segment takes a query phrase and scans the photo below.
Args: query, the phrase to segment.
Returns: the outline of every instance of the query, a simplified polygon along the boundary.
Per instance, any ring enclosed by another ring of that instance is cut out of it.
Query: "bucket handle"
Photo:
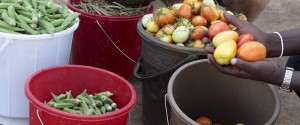
[[[5,42],[0,46],[0,55],[8,46],[8,45],[12,43],[12,40],[7,38],[5,38]]]
[[[39,110],[37,108],[36,113],[41,124],[42,125],[44,125],[42,120],[39,114]]]
[[[193,60],[197,58],[197,56],[193,54],[188,54],[190,55],[186,57],[186,58],[175,64],[166,70],[161,71],[153,74],[146,75],[142,75],[141,72],[142,72],[142,68],[141,64],[142,58],[139,58],[134,68],[134,71],[133,72],[135,77],[137,77],[139,79],[147,79],[155,77],[161,75],[170,71],[183,64],[186,62]]]
[[[167,121],[167,125],[170,125],[169,120],[168,114],[167,101],[167,94],[165,94],[164,104],[165,104],[166,117]]]
[[[136,61],[131,58],[120,49],[111,38],[103,28],[100,24],[98,20],[96,20],[96,22],[100,28],[109,40],[119,51],[120,52],[128,59],[133,62],[136,63]]]

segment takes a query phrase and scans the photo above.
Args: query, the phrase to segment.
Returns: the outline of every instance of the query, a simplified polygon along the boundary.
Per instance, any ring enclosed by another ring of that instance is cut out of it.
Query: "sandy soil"
[[[270,33],[275,31],[279,31],[291,29],[295,28],[300,27],[300,0],[270,0],[269,4],[268,4],[264,10],[260,15],[253,23],[264,31]],[[276,122],[275,125],[300,125],[300,105],[298,96],[294,93],[289,93],[278,91],[280,96],[281,104],[281,108],[280,113]],[[141,95],[141,82],[132,78],[131,83],[135,86],[138,96],[136,105],[130,114],[130,120],[129,125],[142,125],[141,116],[142,118],[141,107],[142,102],[141,100],[142,96]],[[282,67],[285,64],[287,57],[278,58],[270,59],[278,62]]]

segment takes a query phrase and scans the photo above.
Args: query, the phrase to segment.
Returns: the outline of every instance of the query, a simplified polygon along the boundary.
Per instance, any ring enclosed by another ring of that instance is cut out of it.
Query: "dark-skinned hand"
[[[202,40],[206,45],[205,50],[209,53],[208,56],[209,62],[219,71],[228,75],[235,76],[235,77],[249,79],[261,81],[276,85],[280,85],[282,83],[283,77],[285,70],[279,66],[277,62],[271,61],[264,61],[248,62],[238,58],[232,58],[230,61],[231,64],[227,65],[219,65],[216,61],[213,56],[214,48],[211,44],[209,39],[210,38],[206,37]],[[266,42],[269,37],[269,35],[253,25],[250,22],[241,20],[229,14],[225,13],[224,12],[224,16],[227,21],[237,27],[239,35],[240,34],[249,33],[253,35],[255,40],[260,42],[266,46],[268,46],[268,43]]]

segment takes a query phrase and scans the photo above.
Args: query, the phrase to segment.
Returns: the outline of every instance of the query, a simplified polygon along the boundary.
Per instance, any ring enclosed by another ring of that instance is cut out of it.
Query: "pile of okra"
[[[114,95],[110,91],[106,91],[94,94],[95,95],[89,94],[87,94],[85,90],[75,98],[72,97],[71,90],[63,94],[57,95],[56,95],[52,93],[51,94],[53,98],[49,102],[45,102],[46,105],[50,106],[63,111],[76,114],[84,114],[89,115],[98,114],[102,114],[118,110],[117,105],[110,97]]]
[[[0,0],[0,10],[1,14],[0,23],[0,32],[15,34],[27,34],[31,35],[46,34],[52,34],[56,32],[62,31],[72,26],[79,21],[77,18],[80,14],[78,13],[69,12],[69,10],[65,3],[60,5],[55,4],[52,0]]]

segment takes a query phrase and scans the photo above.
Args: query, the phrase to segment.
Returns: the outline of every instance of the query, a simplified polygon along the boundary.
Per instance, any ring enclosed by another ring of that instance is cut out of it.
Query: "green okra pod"
[[[65,94],[61,94],[57,96],[60,101],[66,97],[66,95]]]
[[[67,108],[65,107],[70,108],[71,108],[75,106],[75,105],[71,103],[67,103],[59,102],[61,103],[56,103],[54,104],[54,108],[60,109]]]
[[[92,106],[95,107],[96,107],[96,102],[95,101],[92,97],[94,96],[91,95],[87,95],[87,99],[90,101]]]
[[[40,11],[44,14],[46,14],[46,9],[44,5],[39,5],[38,7],[39,11]]]
[[[37,24],[33,23],[29,24],[30,27],[34,29],[38,28],[37,27]]]
[[[116,103],[112,103],[111,106],[113,108],[117,108],[117,104]]]
[[[8,29],[12,31],[24,31],[26,30],[16,27],[14,27],[1,20],[0,21],[0,28]]]
[[[38,14],[37,9],[33,9],[32,11],[32,15],[31,18],[33,22],[34,23],[38,23]]]
[[[53,35],[53,34],[55,31],[55,29],[53,25],[49,22],[45,20],[41,19],[38,21],[38,23],[39,25],[45,28],[48,33],[52,35]]]
[[[80,14],[75,12],[76,13],[73,13],[69,14],[67,18],[66,18],[60,26],[55,28],[55,31],[58,32],[66,29],[72,21],[76,19]]]
[[[99,107],[103,106],[103,102],[99,100],[96,100],[96,105]]]
[[[54,107],[55,103],[56,102],[50,101],[46,104],[49,106]]]
[[[61,25],[64,20],[65,19],[59,19],[57,20],[51,21],[51,24],[55,27]]]
[[[106,109],[103,105],[102,107],[101,105],[100,110],[102,114],[106,113]]]
[[[13,6],[9,6],[7,9],[7,12],[8,16],[14,20],[15,20],[15,14],[14,16],[15,10]]]
[[[79,95],[76,97],[82,101],[84,101],[88,104],[91,104],[91,102],[85,97],[81,95]]]
[[[46,7],[46,8],[50,8],[53,7],[53,3],[48,1],[37,1],[38,3],[38,5],[42,5]]]
[[[79,99],[73,99],[69,98],[71,99],[63,99],[62,102],[71,103],[75,105],[79,105],[82,101]]]
[[[8,16],[9,15],[5,12],[3,12],[1,16],[1,17],[3,20],[4,21],[10,25],[12,26],[16,26],[16,20]]]
[[[103,94],[100,98],[101,101],[105,103],[108,103],[109,105],[113,103],[113,101],[108,97],[104,95]]]
[[[83,102],[81,104],[80,102],[83,114],[87,114],[89,109],[88,105],[87,104],[84,100],[80,100]]]
[[[97,107],[94,107],[95,111],[95,114],[102,114],[99,108],[100,107],[95,106]]]
[[[60,101],[60,100],[55,94],[51,92],[51,94],[54,100],[54,102],[59,103]]]
[[[46,9],[46,13],[48,14],[55,13],[59,11],[59,6],[53,5],[55,6],[51,6],[53,7],[49,9]]]
[[[13,6],[16,10],[22,10],[26,11],[28,10],[24,7],[16,3],[0,3],[0,9],[7,9],[9,6]]]
[[[109,91],[104,91],[106,92],[102,92],[97,94],[96,95],[100,97],[103,95],[107,96],[108,97],[114,96],[112,95],[114,94]]]
[[[66,92],[66,99],[73,99],[71,92],[71,91],[72,90]]]
[[[62,108],[64,109],[62,110],[70,113],[77,114],[76,110],[68,108],[69,107],[65,107],[66,108]]]
[[[111,112],[113,108],[108,104],[106,103],[105,102],[104,107],[105,107],[107,112]]]
[[[93,109],[88,109],[86,113],[84,114],[91,115],[94,113]]]
[[[21,19],[22,17],[24,21],[29,24],[32,24],[34,22],[32,20],[22,15],[19,15]]]
[[[19,13],[19,14],[24,16],[28,18],[32,18],[31,15],[32,13],[25,11],[18,11],[17,9],[17,13]]]
[[[31,0],[31,2],[33,6],[34,9],[37,9],[38,4],[37,0]]]

